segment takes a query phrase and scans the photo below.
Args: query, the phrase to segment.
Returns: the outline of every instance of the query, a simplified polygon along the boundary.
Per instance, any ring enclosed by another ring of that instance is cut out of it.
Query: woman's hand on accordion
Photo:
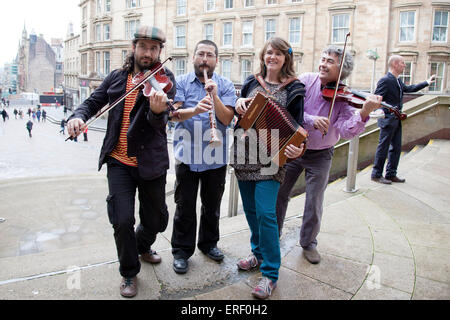
[[[243,115],[245,114],[248,108],[247,102],[251,100],[251,98],[239,98],[236,102],[235,109],[238,114]]]
[[[293,144],[289,144],[285,149],[285,151],[284,153],[288,159],[289,158],[294,159],[299,157],[301,156],[303,152],[305,147],[306,147],[305,143],[302,143],[299,148]]]

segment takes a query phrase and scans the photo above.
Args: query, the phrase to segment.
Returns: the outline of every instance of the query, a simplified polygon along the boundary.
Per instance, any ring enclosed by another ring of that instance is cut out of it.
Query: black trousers
[[[155,240],[158,232],[162,232],[166,229],[168,220],[168,212],[165,200],[165,195],[166,173],[156,179],[150,180],[145,180],[140,177],[138,172],[138,168],[125,165],[121,163],[113,158],[109,157],[107,164],[107,174],[109,190],[109,194],[107,198],[107,209],[109,218],[114,230],[114,235],[120,267],[119,268],[120,274],[124,277],[135,277],[139,272],[141,267],[138,255],[148,251]],[[136,189],[138,190],[139,206],[139,215],[140,223],[134,231],[135,219],[135,203]]]
[[[176,174],[175,195],[176,209],[174,218],[172,238],[171,237],[172,252],[175,259],[183,258],[187,259],[192,256],[195,250],[196,234],[197,225],[196,206],[198,189],[200,184],[201,211],[199,231],[199,236],[197,245],[200,250],[206,252],[211,248],[216,246],[219,239],[219,229],[220,207],[225,185],[226,165],[220,168],[199,172],[191,171],[188,165],[181,163],[176,165]]]

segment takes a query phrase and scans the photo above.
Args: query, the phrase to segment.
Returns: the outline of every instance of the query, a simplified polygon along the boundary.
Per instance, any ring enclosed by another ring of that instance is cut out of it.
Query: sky
[[[51,38],[59,38],[66,39],[66,36],[69,22],[74,23],[74,33],[79,35],[80,19],[80,9],[78,6],[81,0],[0,0],[0,69],[7,62],[11,62],[16,56],[23,29],[25,25],[28,35],[34,30],[37,35],[43,34],[45,39],[49,44]]]

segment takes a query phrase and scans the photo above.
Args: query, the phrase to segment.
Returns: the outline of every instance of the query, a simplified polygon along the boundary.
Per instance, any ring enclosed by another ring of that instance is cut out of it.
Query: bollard
[[[232,217],[237,215],[238,202],[239,198],[239,189],[236,177],[234,173],[234,169],[231,167],[229,167],[228,171],[230,175],[230,186],[228,204],[228,217]]]
[[[354,138],[350,140],[348,158],[347,173],[347,177],[346,188],[343,190],[346,192],[353,193],[357,191],[358,190],[355,185],[356,185],[356,177],[358,160],[359,144],[359,136],[355,136]]]

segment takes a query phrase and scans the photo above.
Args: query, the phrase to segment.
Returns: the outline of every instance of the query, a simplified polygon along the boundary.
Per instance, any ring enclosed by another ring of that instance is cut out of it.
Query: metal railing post
[[[354,138],[350,140],[348,158],[347,173],[347,177],[346,186],[344,190],[346,192],[353,193],[357,191],[358,190],[355,185],[356,185],[356,177],[358,161],[359,143],[359,135],[354,137]]]
[[[229,167],[228,171],[230,175],[230,186],[228,204],[228,217],[232,217],[237,215],[238,202],[239,198],[239,189],[236,177],[234,173],[234,169],[231,167]]]

